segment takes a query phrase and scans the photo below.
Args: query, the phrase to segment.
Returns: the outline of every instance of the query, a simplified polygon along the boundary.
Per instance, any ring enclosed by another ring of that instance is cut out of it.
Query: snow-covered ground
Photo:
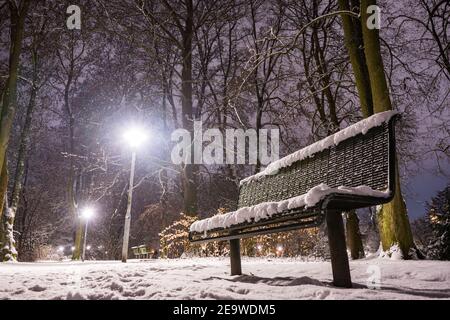
[[[0,299],[437,299],[450,299],[450,262],[430,261],[403,261],[377,258],[350,262],[354,289],[340,289],[331,286],[331,262],[305,262],[297,259],[279,258],[244,258],[242,264],[244,276],[229,276],[229,260],[225,258],[196,258],[194,259],[158,260],[131,260],[126,264],[116,261],[76,262],[53,262],[0,264]],[[369,289],[370,279],[376,279],[380,275],[379,289]]]

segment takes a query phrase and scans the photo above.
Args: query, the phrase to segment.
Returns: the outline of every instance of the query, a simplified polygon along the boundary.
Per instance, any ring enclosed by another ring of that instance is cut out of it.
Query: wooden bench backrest
[[[310,157],[293,163],[288,167],[281,168],[277,174],[264,176],[258,179],[243,183],[240,187],[238,208],[252,206],[263,202],[278,201],[287,199],[307,193],[312,188],[322,183],[326,184],[330,187],[337,187],[341,186],[354,187],[365,185],[375,190],[385,191],[392,188],[393,174],[393,166],[395,166],[395,159],[394,155],[395,149],[394,126],[395,116],[389,122],[370,129],[366,134],[359,134],[340,142],[337,146],[333,146],[314,154]]]

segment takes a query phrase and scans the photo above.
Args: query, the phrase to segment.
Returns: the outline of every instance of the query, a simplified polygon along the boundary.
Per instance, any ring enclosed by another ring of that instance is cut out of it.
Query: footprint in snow
[[[238,288],[234,286],[232,287],[226,288],[226,290],[231,292],[243,295],[247,295],[250,291],[248,289]]]
[[[321,290],[315,293],[315,295],[316,299],[320,299],[322,300],[328,297],[331,293],[329,290]]]
[[[33,286],[29,288],[28,289],[28,290],[36,292],[41,292],[46,290],[48,288],[44,287],[43,287],[39,285],[34,285],[36,286]]]
[[[139,290],[133,291],[127,291],[123,292],[122,296],[127,297],[139,297],[145,295],[145,292],[147,292],[143,289]]]
[[[123,286],[115,282],[112,282],[109,287],[111,290],[121,292],[124,290]]]
[[[66,297],[67,300],[85,300],[85,299],[80,293],[76,292],[75,293],[69,292]]]
[[[20,290],[16,290],[16,291],[12,293],[15,295],[21,294],[25,292],[26,291],[22,289],[18,289]]]

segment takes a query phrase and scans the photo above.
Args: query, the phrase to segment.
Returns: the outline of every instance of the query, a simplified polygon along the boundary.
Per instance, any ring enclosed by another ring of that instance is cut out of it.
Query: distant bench
[[[151,247],[150,247],[146,245],[141,245],[139,246],[131,247],[134,257],[138,259],[146,259],[153,258],[153,257],[156,252],[157,251],[152,250]]]
[[[326,220],[331,259],[334,285],[340,287],[352,287],[342,215],[344,211],[387,203],[393,198],[395,187],[395,149],[394,124],[397,117],[395,112],[387,111],[372,116],[346,128],[311,145],[272,163],[263,171],[241,181],[239,191],[238,210],[195,222],[190,227],[189,240],[196,243],[223,240],[230,240],[231,275],[241,275],[240,244],[239,239],[259,235],[319,226],[322,222]]]

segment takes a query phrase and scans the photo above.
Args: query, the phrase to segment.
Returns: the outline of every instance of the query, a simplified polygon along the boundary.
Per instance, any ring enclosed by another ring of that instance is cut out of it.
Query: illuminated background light
[[[147,136],[144,130],[138,127],[134,127],[130,128],[124,132],[123,137],[126,143],[133,148],[136,148],[143,144],[147,139]]]

